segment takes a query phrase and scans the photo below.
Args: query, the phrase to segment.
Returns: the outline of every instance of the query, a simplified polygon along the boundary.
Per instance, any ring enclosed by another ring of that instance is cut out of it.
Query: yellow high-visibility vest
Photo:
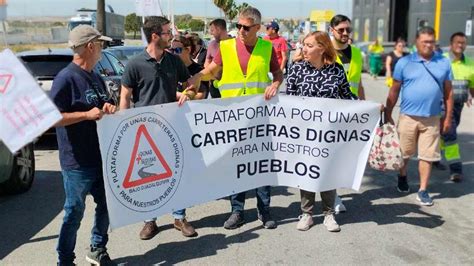
[[[219,82],[219,89],[222,98],[234,97],[246,95],[261,94],[265,92],[266,87],[270,85],[271,81],[268,75],[270,69],[270,65],[272,49],[272,43],[268,41],[259,38],[253,50],[248,63],[246,75],[244,75],[239,62],[236,47],[236,38],[220,41],[220,50],[222,58],[223,67],[221,80]]]
[[[352,93],[358,96],[358,91],[359,85],[361,78],[363,63],[362,55],[360,49],[352,45],[350,45],[351,49],[351,60],[349,64],[343,64],[341,60],[338,55],[336,59],[336,62],[342,65],[344,68],[346,75],[346,77],[350,85],[350,89]]]

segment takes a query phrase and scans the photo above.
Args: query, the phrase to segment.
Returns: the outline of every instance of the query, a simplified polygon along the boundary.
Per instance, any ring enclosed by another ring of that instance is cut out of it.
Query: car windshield
[[[138,54],[144,50],[144,48],[140,47],[136,47],[138,48],[128,49],[110,49],[109,51],[113,53],[119,60],[128,60],[135,55]]]
[[[47,55],[43,56],[25,56],[21,58],[25,64],[27,68],[33,75],[39,79],[43,77],[55,77],[57,73],[68,65],[72,61],[72,56],[60,55]]]

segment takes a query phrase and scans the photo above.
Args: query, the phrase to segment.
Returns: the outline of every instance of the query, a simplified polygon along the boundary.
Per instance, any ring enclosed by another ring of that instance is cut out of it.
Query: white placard
[[[98,122],[98,132],[103,165],[104,179],[111,227],[115,228],[165,214],[180,209],[265,185],[282,185],[313,191],[323,191],[343,187],[359,190],[374,132],[379,120],[379,104],[368,101],[359,101],[277,96],[266,102],[261,94],[256,96],[188,102],[180,108],[176,103],[132,109],[106,116]]]
[[[11,50],[7,49],[0,53],[0,138],[5,144],[11,152],[15,152],[22,147],[35,139],[61,119],[61,115],[55,106],[28,71]]]
[[[471,36],[472,34],[472,20],[468,20],[466,21],[466,25],[465,32],[466,36]]]
[[[161,16],[163,15],[160,8],[160,0],[135,0],[135,7],[137,16]]]

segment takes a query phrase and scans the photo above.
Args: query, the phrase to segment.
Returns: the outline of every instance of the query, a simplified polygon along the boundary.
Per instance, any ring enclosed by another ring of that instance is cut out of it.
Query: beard
[[[165,41],[167,40],[160,39],[155,45],[156,48],[159,49],[163,50],[169,48],[171,43],[170,41]]]

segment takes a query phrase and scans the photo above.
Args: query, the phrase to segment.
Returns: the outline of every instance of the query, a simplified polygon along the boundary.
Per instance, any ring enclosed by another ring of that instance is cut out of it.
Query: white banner
[[[323,191],[343,187],[359,190],[374,132],[379,120],[379,104],[368,101],[358,101],[278,96],[266,102],[261,94],[256,96],[188,102],[180,108],[176,103],[125,110],[105,117],[97,123],[104,171],[104,177],[111,227],[115,228],[165,214],[180,209],[265,185],[282,185],[313,191]]]
[[[16,151],[39,136],[62,118],[61,115],[55,106],[17,57],[13,54],[11,50],[7,49],[0,53],[0,123],[1,127],[0,134],[0,138],[12,153]]]
[[[160,2],[160,0],[135,0],[135,7],[137,16],[161,16],[163,15],[161,11]]]

